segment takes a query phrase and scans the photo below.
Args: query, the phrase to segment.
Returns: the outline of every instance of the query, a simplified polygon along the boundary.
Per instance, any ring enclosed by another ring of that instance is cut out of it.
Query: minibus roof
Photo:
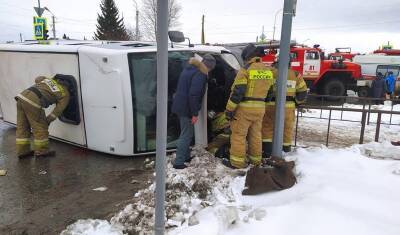
[[[40,41],[33,40],[29,41],[12,43],[0,44],[0,51],[12,51],[35,52],[69,53],[78,53],[79,48],[86,47],[95,47],[101,49],[120,51],[123,51],[128,53],[133,52],[149,52],[156,51],[157,47],[156,42],[136,41],[108,41],[86,40],[49,40],[40,42]],[[226,48],[219,46],[195,45],[189,48],[188,44],[174,44],[172,48],[171,42],[169,45],[169,50],[173,51],[175,50],[179,51],[184,50],[199,51],[220,53],[225,52],[230,52]]]

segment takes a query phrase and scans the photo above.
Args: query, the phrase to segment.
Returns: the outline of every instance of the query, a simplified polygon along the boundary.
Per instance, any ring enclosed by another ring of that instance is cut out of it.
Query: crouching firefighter
[[[48,138],[49,134],[48,129],[50,123],[60,116],[69,103],[70,96],[68,88],[68,83],[63,79],[63,75],[58,75],[58,74],[52,78],[40,76],[35,79],[35,84],[29,88],[25,90],[15,97],[17,104],[17,119],[16,142],[16,150],[18,158],[22,158],[34,155],[35,157],[54,156],[56,151],[49,151],[49,142]],[[57,104],[52,112],[47,116],[46,115],[44,109],[53,104]],[[33,151],[31,151],[31,146],[30,142],[31,130],[33,135]]]
[[[213,111],[208,112],[208,116],[211,120],[211,127],[212,137],[211,141],[208,145],[207,150],[211,153],[216,157],[221,158],[229,158],[229,148],[231,131],[229,122],[226,118],[225,112],[216,113]]]
[[[285,106],[284,134],[283,139],[283,152],[290,152],[291,150],[293,130],[295,119],[295,114],[296,104],[300,104],[304,102],[306,98],[307,94],[307,87],[305,82],[303,78],[300,73],[294,71],[289,68],[288,72],[287,85],[287,90]],[[270,91],[267,99],[265,105],[265,113],[263,121],[262,130],[262,137],[263,157],[266,158],[271,156],[272,150],[272,141],[274,128],[275,112],[276,86],[274,85]],[[274,68],[274,73],[277,78],[278,71]],[[279,63],[275,63],[273,67],[277,68],[278,64]]]
[[[264,51],[261,47],[256,47],[252,44],[248,44],[244,49],[241,55],[246,64],[238,73],[231,88],[231,94],[227,104],[225,112],[227,119],[231,121],[231,143],[229,160],[224,159],[223,164],[232,168],[243,168],[247,167],[246,149],[246,139],[248,143],[248,159],[250,163],[257,166],[261,164],[262,154],[262,141],[261,134],[262,122],[265,111],[265,102],[268,92],[274,81],[273,72],[266,65],[261,62],[260,56],[264,56]]]

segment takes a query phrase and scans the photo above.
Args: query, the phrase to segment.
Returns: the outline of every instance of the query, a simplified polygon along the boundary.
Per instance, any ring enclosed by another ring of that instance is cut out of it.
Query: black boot
[[[262,157],[265,158],[269,158],[271,156],[272,152],[272,142],[263,142],[262,145]]]
[[[218,149],[215,154],[215,157],[220,158],[225,158],[229,159],[229,151],[230,149],[228,144],[226,144],[222,146],[218,148]]]
[[[36,158],[49,157],[54,157],[56,156],[56,152],[54,151],[47,151],[45,152],[35,152],[34,155]]]
[[[35,152],[31,151],[23,154],[18,155],[19,160],[20,159],[24,159],[28,157],[30,157],[34,155],[34,153]]]

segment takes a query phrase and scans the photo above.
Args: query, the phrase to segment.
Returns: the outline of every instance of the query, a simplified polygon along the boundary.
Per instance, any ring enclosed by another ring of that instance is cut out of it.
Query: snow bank
[[[184,225],[170,232],[170,234],[189,234],[193,235],[202,234],[206,231],[210,235],[224,234],[228,235],[257,234],[272,234],[276,235],[291,234],[323,235],[352,234],[374,235],[379,234],[400,234],[399,220],[397,213],[400,209],[400,174],[400,162],[392,161],[385,161],[368,158],[361,155],[364,146],[356,146],[341,150],[335,150],[324,148],[300,149],[296,152],[287,157],[297,161],[296,169],[298,177],[298,183],[293,188],[280,192],[268,193],[255,196],[241,196],[245,177],[240,176],[233,179],[229,185],[232,190],[233,199],[229,202],[219,201],[215,206],[202,211],[199,215],[199,224],[195,226],[188,226]],[[218,212],[219,207],[228,206],[237,208],[239,220],[229,227],[221,224],[221,217]],[[255,219],[255,211],[265,210],[265,217]],[[382,144],[373,149],[386,147]]]
[[[356,147],[360,149],[361,153],[362,154],[366,156],[378,159],[391,159],[400,160],[400,147],[396,146],[393,146],[390,142],[386,141],[385,141],[381,143],[376,142],[372,142],[367,144],[361,145],[357,145]],[[400,138],[400,134],[399,133],[398,138]]]
[[[123,234],[122,230],[124,229],[120,226],[115,225],[111,225],[108,221],[102,220],[86,219],[88,220],[79,220],[73,224],[68,226],[65,230],[61,232],[61,235],[121,235]]]

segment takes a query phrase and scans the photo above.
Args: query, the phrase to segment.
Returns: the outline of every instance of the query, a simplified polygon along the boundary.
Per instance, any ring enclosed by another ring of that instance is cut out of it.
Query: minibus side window
[[[145,53],[131,53],[128,55],[130,71],[131,85],[133,105],[134,139],[134,147],[135,153],[155,151],[156,139],[156,109],[157,75],[156,54],[153,52]],[[167,121],[168,125],[167,136],[167,148],[176,148],[176,141],[179,136],[179,122],[176,116],[171,111],[173,96],[175,92],[180,73],[187,63],[188,59],[192,56],[192,52],[169,52],[168,71],[168,116]]]
[[[69,85],[69,90],[70,98],[69,102],[67,106],[61,115],[60,114],[59,120],[65,123],[71,124],[74,125],[79,125],[81,121],[80,116],[79,103],[78,88],[76,80],[72,75],[58,75],[63,77],[64,81],[68,83]]]

